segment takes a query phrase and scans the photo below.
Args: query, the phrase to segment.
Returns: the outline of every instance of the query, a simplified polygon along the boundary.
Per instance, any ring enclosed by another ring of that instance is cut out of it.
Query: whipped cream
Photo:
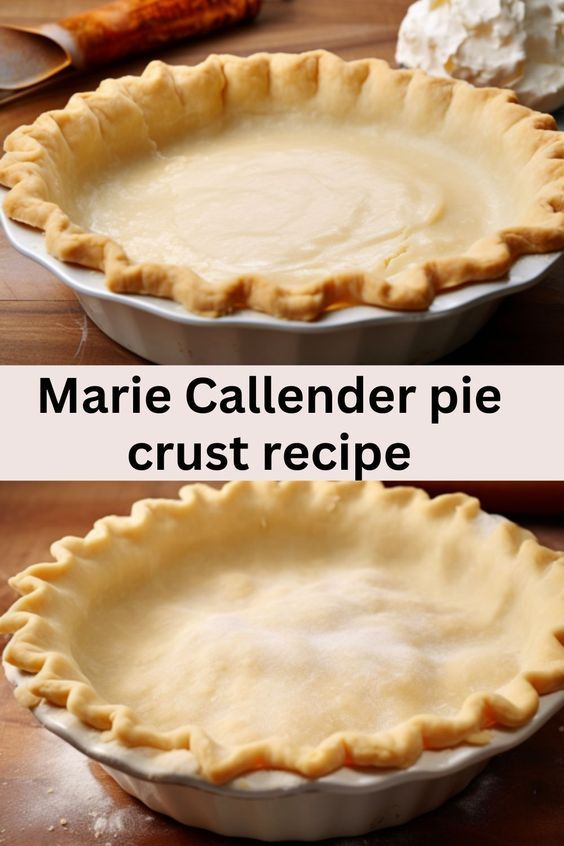
[[[564,103],[564,0],[472,0],[419,0],[410,6],[400,28],[396,54],[397,63],[410,67],[419,67],[434,75],[460,78],[479,86],[511,87],[526,105],[546,111],[554,110]]]

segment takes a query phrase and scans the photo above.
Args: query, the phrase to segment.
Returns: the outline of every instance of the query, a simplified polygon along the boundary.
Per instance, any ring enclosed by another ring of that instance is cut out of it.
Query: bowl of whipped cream
[[[481,0],[471,3],[466,0],[419,0],[409,7],[398,34],[396,60],[401,66],[423,69],[433,75],[459,78],[478,86],[493,86],[513,89],[523,104],[541,111],[553,112],[564,105],[564,0]]]

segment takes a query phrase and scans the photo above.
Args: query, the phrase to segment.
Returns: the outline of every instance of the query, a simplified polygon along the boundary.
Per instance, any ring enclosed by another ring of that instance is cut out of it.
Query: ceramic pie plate
[[[406,363],[432,360],[467,341],[492,312],[497,298],[537,281],[564,247],[562,188],[564,147],[552,119],[519,105],[512,93],[429,77],[420,71],[394,70],[377,58],[347,62],[323,50],[296,54],[256,54],[250,57],[212,56],[193,68],[151,62],[141,76],[104,80],[96,91],[74,95],[63,110],[46,113],[8,136],[0,166],[0,182],[10,189],[3,204],[8,217],[44,232],[50,260],[29,232],[8,224],[8,235],[18,248],[47,265],[75,290],[86,311],[108,335],[142,356],[162,363]],[[538,259],[517,260],[524,253]]]
[[[297,840],[310,841],[341,836],[354,836],[373,830],[402,824],[437,807],[465,788],[493,757],[524,742],[564,706],[564,690],[542,696],[537,714],[523,727],[512,730],[495,730],[489,745],[481,747],[467,746],[423,753],[418,762],[406,770],[382,772],[358,771],[344,768],[313,782],[294,774],[278,771],[256,772],[220,786],[203,781],[188,771],[168,772],[158,765],[155,750],[125,747],[115,742],[101,742],[99,732],[89,728],[66,710],[43,702],[32,711],[41,724],[101,765],[123,789],[153,810],[170,816],[182,823],[226,835],[267,840]],[[25,674],[10,664],[2,662],[7,677],[14,687],[25,681]]]
[[[416,489],[336,483],[230,484],[218,492],[199,485],[181,489],[179,500],[144,500],[135,505],[130,518],[111,516],[97,522],[86,538],[66,538],[51,547],[54,562],[32,565],[9,582],[21,596],[0,621],[2,632],[14,635],[4,654],[7,677],[18,688],[17,697],[47,727],[103,765],[126,791],[182,822],[226,834],[270,840],[309,840],[356,834],[404,822],[435,807],[466,786],[492,756],[525,740],[564,704],[560,598],[563,560],[560,553],[540,547],[532,535],[500,517],[481,512],[478,501],[457,493],[432,499]],[[395,566],[378,568],[384,559]]]
[[[0,209],[0,217],[8,239],[17,250],[47,268],[75,293],[85,312],[105,334],[132,352],[155,363],[166,364],[402,364],[429,362],[445,355],[470,340],[492,315],[503,298],[533,286],[561,263],[563,252],[527,255],[516,260],[505,278],[450,290],[435,298],[428,310],[417,312],[396,311],[370,306],[356,306],[328,312],[312,323],[282,319],[246,309],[220,318],[208,318],[189,313],[179,303],[145,295],[129,296],[108,291],[102,273],[59,261],[47,253],[43,233],[11,220]],[[0,204],[7,191],[0,188]]]

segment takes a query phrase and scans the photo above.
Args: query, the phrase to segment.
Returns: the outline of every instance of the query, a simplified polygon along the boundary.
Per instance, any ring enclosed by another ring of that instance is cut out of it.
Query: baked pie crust
[[[432,78],[421,71],[393,70],[382,60],[370,59],[348,62],[322,50],[296,55],[212,56],[193,68],[151,62],[142,76],[105,80],[95,92],[74,95],[64,110],[47,113],[8,136],[0,166],[0,183],[11,189],[3,203],[9,217],[45,231],[48,252],[60,259],[104,271],[110,291],[171,298],[197,314],[217,316],[246,307],[286,318],[312,320],[329,309],[363,303],[396,309],[425,310],[438,292],[463,284],[502,277],[518,255],[564,248],[564,141],[553,119],[519,105],[511,91],[475,88],[462,81]]]
[[[43,700],[66,709],[110,740],[162,750],[189,750],[203,778],[219,784],[254,769],[285,769],[316,778],[345,765],[365,767],[408,767],[427,749],[450,747],[466,742],[487,742],[488,727],[516,727],[528,721],[538,708],[539,695],[564,687],[564,555],[540,546],[531,534],[505,519],[484,515],[477,500],[457,493],[433,498],[415,488],[385,488],[378,483],[236,482],[216,491],[202,484],[182,488],[179,500],[147,500],[135,503],[130,517],[104,517],[84,539],[68,537],[52,545],[53,562],[32,565],[9,582],[22,595],[0,620],[0,631],[12,634],[3,658],[31,676],[16,694],[30,708]]]

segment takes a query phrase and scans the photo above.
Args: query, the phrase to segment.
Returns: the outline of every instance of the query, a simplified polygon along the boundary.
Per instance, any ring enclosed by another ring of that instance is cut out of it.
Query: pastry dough
[[[416,761],[424,748],[437,749],[469,741],[485,727],[522,725],[537,711],[538,695],[564,686],[563,614],[564,556],[539,546],[531,534],[504,520],[482,514],[478,501],[459,493],[432,499],[416,488],[387,489],[377,483],[237,483],[216,491],[200,484],[182,489],[179,500],[148,500],[135,504],[131,517],[102,519],[85,539],[66,538],[52,546],[55,562],[33,565],[10,582],[22,596],[0,620],[0,630],[13,634],[3,658],[33,675],[19,694],[29,706],[43,699],[62,707],[124,745],[191,750],[203,778],[222,783],[243,772],[265,768],[288,769],[318,778],[344,765],[405,767]]]
[[[0,182],[11,189],[4,203],[8,216],[46,231],[47,248],[55,257],[103,270],[111,291],[169,297],[200,314],[216,316],[245,307],[292,319],[314,319],[327,309],[362,303],[400,309],[427,309],[436,292],[468,282],[501,277],[519,254],[564,248],[564,144],[553,119],[518,105],[510,92],[475,88],[463,82],[430,78],[420,71],[391,70],[384,61],[368,59],[348,63],[322,50],[298,55],[212,56],[196,67],[171,67],[153,61],[142,76],[104,81],[96,92],[74,95],[65,109],[41,115],[31,127],[22,127],[9,136],[0,166]]]

